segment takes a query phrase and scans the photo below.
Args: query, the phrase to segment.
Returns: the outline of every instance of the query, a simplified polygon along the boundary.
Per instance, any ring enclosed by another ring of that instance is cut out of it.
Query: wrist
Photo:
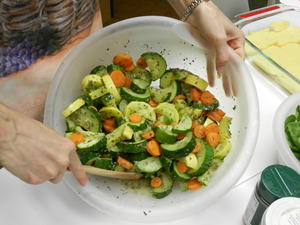
[[[193,0],[189,2],[186,6],[184,11],[181,16],[181,21],[185,22],[185,20],[186,22],[196,10],[197,9],[203,7],[203,5],[204,5],[210,1],[211,0]]]

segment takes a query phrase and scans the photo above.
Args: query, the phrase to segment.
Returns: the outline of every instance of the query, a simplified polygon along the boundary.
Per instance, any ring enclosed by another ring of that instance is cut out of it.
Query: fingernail
[[[224,72],[224,66],[220,66],[218,68],[217,66],[217,71],[220,75],[221,74]]]

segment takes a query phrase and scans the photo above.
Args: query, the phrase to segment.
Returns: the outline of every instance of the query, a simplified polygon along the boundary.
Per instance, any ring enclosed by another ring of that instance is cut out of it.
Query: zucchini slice
[[[112,132],[106,135],[107,139],[107,148],[111,148],[115,146],[116,146],[117,143],[126,140],[130,140],[132,137],[134,132],[133,131],[130,127],[125,124],[123,124],[117,128]]]
[[[85,93],[89,93],[90,91],[95,90],[101,87],[103,84],[102,78],[100,76],[93,74],[91,74],[84,77],[81,82],[82,89]]]
[[[216,102],[214,104],[210,105],[203,105],[200,101],[198,102],[193,102],[192,107],[192,108],[196,109],[205,110],[203,111],[208,111],[213,110],[219,107],[219,102],[217,99]]]
[[[121,142],[117,143],[118,148],[123,152],[128,153],[146,153],[146,145],[147,141],[145,140],[140,140],[142,141],[132,142]]]
[[[122,97],[129,102],[132,101],[138,101],[145,102],[149,102],[150,98],[150,93],[149,89],[146,89],[145,93],[141,94],[137,93],[132,90],[128,88],[122,87],[120,92]]]
[[[161,143],[166,144],[172,144],[176,142],[177,138],[177,134],[172,133],[172,126],[163,125],[159,125],[156,129],[155,136],[156,140]]]
[[[179,181],[187,181],[191,179],[191,178],[188,174],[184,173],[178,171],[178,169],[176,165],[176,162],[173,162],[172,169],[172,174],[175,179]]]
[[[116,103],[118,104],[120,102],[121,98],[121,97],[112,80],[110,76],[108,75],[103,76],[102,78],[104,85],[109,92],[112,93],[115,98]]]
[[[98,66],[97,66],[91,70],[90,74],[96,74],[100,76],[103,76],[107,74],[108,73],[106,67],[107,66],[100,65]]]
[[[186,133],[191,130],[192,126],[192,121],[191,117],[186,114],[184,114],[181,119],[179,123],[175,126],[174,125],[173,132],[177,134],[182,134]]]
[[[166,60],[159,54],[155,52],[147,52],[143,54],[142,53],[141,58],[145,60],[150,70],[152,77],[152,79],[153,81],[159,79],[165,72],[167,67]]]
[[[122,113],[118,108],[110,106],[106,106],[108,107],[104,107],[99,110],[100,118],[102,120],[104,120],[110,118],[116,118],[123,117],[123,114]]]
[[[129,126],[135,131],[143,130],[147,128],[147,123],[145,118],[142,118],[142,121],[139,123],[138,124],[130,122],[126,119],[127,123],[128,127]]]
[[[178,123],[179,119],[179,115],[174,105],[169,103],[163,102],[165,103],[161,103],[155,108],[155,112],[161,115],[164,115],[170,119],[172,125],[176,125]]]
[[[68,117],[71,121],[73,121],[76,126],[79,126],[83,128],[88,131],[90,131],[96,133],[100,132],[100,131],[102,127],[101,125],[99,113],[96,111],[87,107],[88,106],[83,106],[85,107],[82,107],[73,113]]]
[[[145,159],[137,162],[135,162],[134,167],[137,172],[148,173],[152,174],[158,171],[162,168],[162,165],[159,159],[160,158],[154,157],[149,157]]]
[[[206,90],[206,89],[208,85],[207,81],[206,81],[203,79],[195,75],[192,74],[188,74],[190,75],[187,75],[184,81],[185,83],[195,87],[202,91]]]
[[[86,165],[87,162],[95,158],[100,157],[100,153],[98,152],[90,151],[86,151],[88,152],[82,151],[84,152],[77,152],[78,155],[82,164],[85,165]]]
[[[215,158],[216,159],[213,159],[212,163],[208,170],[202,175],[198,177],[198,181],[205,186],[207,186],[212,177],[218,168],[222,165],[223,161],[223,160]]]
[[[108,93],[109,93],[109,92],[106,87],[102,86],[103,87],[99,87],[98,89],[90,91],[88,94],[88,95],[92,101],[93,100],[94,100],[99,98]]]
[[[110,158],[96,158],[95,162],[94,162],[93,166],[101,169],[112,170],[114,164],[113,163],[112,159]]]
[[[145,93],[145,92],[150,85],[150,82],[147,81],[142,79],[133,79],[131,86],[131,89],[135,92],[141,94]]]
[[[125,73],[125,69],[121,66],[113,64],[111,64],[107,66],[107,71],[109,74],[116,70],[123,71],[121,72]]]
[[[161,156],[160,159],[162,166],[166,171],[170,172],[172,164],[172,160],[164,156]]]
[[[228,139],[232,138],[231,137],[230,127],[232,120],[233,119],[229,117],[225,117],[220,121],[219,128],[219,133],[221,137],[221,140]]]
[[[218,145],[215,150],[215,154],[214,157],[217,158],[222,159],[226,157],[230,151],[231,150],[231,146],[232,146],[230,141],[227,139],[223,139]]]
[[[122,99],[119,104],[118,107],[120,111],[124,113],[125,109],[128,104],[128,102],[124,99]]]
[[[127,117],[134,113],[139,113],[142,117],[151,121],[154,122],[156,121],[156,115],[152,107],[148,104],[144,102],[132,101],[134,102],[130,102],[126,107],[124,113],[126,117]]]
[[[193,136],[192,132],[188,132],[184,139],[180,140],[173,144],[161,144],[161,147],[165,156],[174,159],[184,157],[191,153],[192,151],[195,147],[195,139]]]
[[[198,154],[197,152],[198,163],[197,168],[192,169],[187,172],[189,175],[194,176],[200,176],[207,171],[211,164],[214,157],[214,150],[210,145],[203,141],[201,141],[202,147],[201,151]]]
[[[81,98],[78,98],[68,106],[62,113],[65,118],[68,117],[74,112],[80,108],[85,105],[85,101]]]
[[[84,142],[80,143],[81,144],[76,145],[77,149],[77,152],[82,153],[90,152],[91,151],[102,150],[106,148],[106,144],[107,140],[105,134],[103,133],[98,133],[100,134],[95,134],[85,135],[85,139]]]
[[[103,97],[102,95],[100,99],[103,105],[107,106],[116,107],[116,104],[114,96],[110,93],[107,93],[103,95]]]
[[[155,87],[150,87],[150,93],[152,98],[156,103],[160,103],[168,101],[170,99],[171,93],[169,88],[162,89],[154,88]]]
[[[176,80],[175,69],[170,69],[166,71],[165,72],[160,79],[160,88],[166,88],[170,86],[172,82]]]
[[[170,194],[172,191],[174,181],[170,175],[166,173],[162,173],[161,176],[162,180],[162,184],[161,186],[156,188],[152,188],[152,192],[153,196],[159,199],[163,198]]]
[[[126,75],[130,77],[132,79],[141,79],[150,83],[151,83],[152,79],[151,77],[151,73],[147,70],[142,68],[137,67],[135,68],[134,69],[134,70],[130,72],[126,72]]]

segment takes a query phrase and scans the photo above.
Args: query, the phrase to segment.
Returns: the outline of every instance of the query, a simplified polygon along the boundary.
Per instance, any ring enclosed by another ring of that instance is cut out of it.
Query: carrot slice
[[[160,156],[161,155],[161,151],[160,146],[158,142],[155,140],[153,139],[149,141],[146,145],[146,149],[149,154],[156,157],[156,156]]]
[[[117,161],[121,167],[128,170],[132,168],[133,166],[133,164],[127,160],[119,156],[117,159]]]
[[[215,103],[216,102],[216,98],[215,97],[211,92],[207,91],[204,91],[201,93],[200,100],[201,101],[203,105],[211,105]]]
[[[189,169],[185,163],[180,161],[176,162],[176,164],[177,170],[181,173],[183,173],[187,172],[188,168]]]
[[[104,130],[108,133],[112,132],[115,128],[116,130],[116,123],[114,118],[110,118],[112,119],[108,119],[104,120],[103,125]]]
[[[135,68],[135,67],[132,63],[132,65],[125,67],[125,71],[130,72],[134,70]]]
[[[152,126],[154,128],[156,128],[160,125],[166,125],[166,122],[160,121],[155,122]]]
[[[149,131],[141,135],[143,139],[148,140],[154,137],[155,135],[154,131],[152,130],[150,131]]]
[[[196,121],[192,121],[192,128],[194,128],[200,124]]]
[[[70,137],[71,141],[75,144],[76,144],[76,145],[81,143],[83,142],[85,138],[83,134],[79,133],[73,133]]]
[[[194,178],[188,181],[187,182],[187,188],[190,190],[194,191],[199,189],[203,186],[202,185],[197,179]]]
[[[185,100],[186,98],[186,96],[182,94],[181,94],[177,96],[173,99],[173,103],[176,103],[177,100]]]
[[[123,87],[125,85],[126,79],[126,78],[123,72],[119,70],[114,70],[110,75],[116,87]]]
[[[137,113],[134,113],[130,115],[129,118],[128,118],[131,123],[133,123],[137,124],[141,123],[142,119],[141,115]]]
[[[201,151],[202,147],[201,143],[198,141],[196,141],[196,143],[195,147],[192,152],[193,153],[197,153]]]
[[[140,57],[137,61],[136,63],[138,67],[142,68],[146,68],[148,66],[146,62],[143,58]]]
[[[212,123],[208,125],[205,127],[205,132],[206,136],[207,134],[212,132],[217,133],[219,132],[219,127],[216,123]]]
[[[221,121],[223,117],[222,116],[221,117],[219,113],[214,110],[210,111],[207,115],[209,118],[217,122],[220,122]]]
[[[178,134],[177,137],[178,141],[179,140],[185,139],[183,138],[187,135],[185,134]]]
[[[152,181],[150,182],[152,187],[155,188],[160,187],[162,184],[162,179],[159,177],[154,177],[150,180]]]
[[[193,129],[193,133],[196,137],[200,138],[204,138],[205,136],[205,127],[202,125],[198,125],[200,124],[196,125]]]
[[[193,101],[200,101],[201,93],[197,88],[191,88],[190,93],[191,97]]]
[[[153,99],[150,99],[149,104],[150,106],[155,107],[158,105]]]
[[[125,68],[131,66],[133,63],[132,58],[128,55],[124,53],[119,53],[121,54],[117,54],[113,59],[113,64],[119,65]]]
[[[213,111],[215,112],[222,117],[226,116],[225,115],[225,112],[220,109],[214,109]]]
[[[220,139],[221,139],[219,134],[217,133],[216,133],[210,132],[212,133],[208,133],[206,136],[206,142],[213,147],[215,147],[220,143]]]
[[[128,88],[132,87],[131,86],[132,81],[129,77],[125,76],[125,82],[124,87]]]

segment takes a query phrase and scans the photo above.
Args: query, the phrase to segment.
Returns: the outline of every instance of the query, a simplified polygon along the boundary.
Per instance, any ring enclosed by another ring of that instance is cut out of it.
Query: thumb
[[[228,48],[227,42],[224,40],[220,41],[218,41],[215,46],[216,50],[216,68],[218,73],[222,74],[224,71],[225,64],[227,63],[229,59]]]

